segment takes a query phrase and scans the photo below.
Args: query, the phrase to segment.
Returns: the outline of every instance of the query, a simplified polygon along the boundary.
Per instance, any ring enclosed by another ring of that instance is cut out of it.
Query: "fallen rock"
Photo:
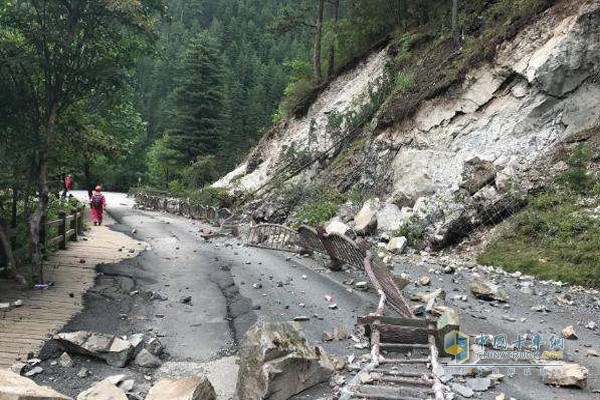
[[[558,299],[559,303],[566,305],[573,305],[574,303],[574,302],[571,295],[567,293],[562,293],[557,296],[557,301]]]
[[[108,380],[104,380],[96,383],[88,389],[77,396],[77,400],[128,400],[126,394],[120,389]]]
[[[383,208],[378,211],[376,215],[377,221],[377,228],[386,232],[393,232],[397,230],[405,223],[408,218],[406,213],[403,213],[399,207],[395,204],[387,203]]]
[[[594,321],[591,321],[586,324],[585,328],[594,331],[592,330],[596,330],[597,325],[596,324]]]
[[[392,253],[397,254],[401,254],[405,249],[407,245],[407,241],[406,237],[402,236],[400,237],[394,237],[390,239],[386,246],[386,250],[390,251]]]
[[[600,357],[600,353],[597,350],[593,349],[588,349],[586,355],[588,357]]]
[[[496,169],[492,162],[475,157],[475,158],[465,161],[462,175],[463,181],[459,186],[468,191],[471,196],[487,185],[495,181],[496,173]]]
[[[11,371],[19,375],[23,374],[22,373],[28,365],[29,364],[27,364],[23,362],[19,361],[11,365],[10,370]]]
[[[466,385],[474,391],[480,391],[478,392],[486,391],[490,388],[491,384],[491,380],[489,378],[485,377],[483,378],[476,378],[468,379],[466,383]]]
[[[119,374],[121,375],[115,375],[107,377],[105,380],[113,384],[113,385],[117,385],[122,382],[125,378],[125,375],[123,374]]]
[[[285,400],[317,384],[328,381],[335,369],[331,362],[322,349],[309,344],[297,323],[269,322],[261,320],[249,330],[240,346],[239,355],[239,371],[237,387],[238,394],[241,399],[258,399],[267,398],[271,400]]]
[[[133,379],[129,379],[122,382],[118,385],[119,389],[120,389],[126,393],[130,392],[133,390],[135,383],[135,382]]]
[[[577,340],[578,338],[573,327],[574,326],[567,326],[562,330],[562,334],[564,338],[571,340]]]
[[[426,286],[430,284],[431,283],[431,279],[429,276],[425,275],[424,275],[420,277],[418,281],[421,286]]]
[[[544,367],[544,383],[549,385],[562,386],[572,386],[582,388],[586,388],[589,374],[589,370],[581,365],[573,363],[566,363],[560,362],[561,366]]]
[[[205,377],[197,376],[177,379],[172,379],[164,378],[158,381],[150,390],[145,400],[216,400],[216,393],[210,381]]]
[[[459,394],[459,395],[463,397],[468,398],[472,397],[474,395],[474,391],[470,388],[456,383],[453,383],[451,386],[452,391]]]
[[[160,291],[155,291],[157,292],[152,292],[150,299],[151,300],[164,301],[168,300],[168,296],[164,293]]]
[[[142,367],[149,368],[159,367],[161,364],[161,360],[157,357],[144,348],[139,353],[135,358],[135,364]]]
[[[24,374],[25,377],[31,377],[42,373],[44,370],[42,367],[36,366]]]
[[[76,332],[59,333],[58,337],[61,345],[65,350],[72,353],[76,353],[105,360],[110,365],[116,367],[124,367],[132,356],[134,348],[129,342],[115,336],[106,334],[86,331],[78,331]]]
[[[30,379],[21,376],[9,370],[0,370],[0,399],[5,400],[72,400],[72,399],[48,387],[38,385]]]
[[[474,296],[480,299],[490,301],[494,301],[504,302],[508,301],[509,297],[502,291],[501,291],[497,285],[490,282],[484,281],[477,279],[472,280],[470,285],[470,289]]]
[[[69,368],[74,366],[74,363],[72,359],[67,352],[63,352],[61,356],[59,357],[58,362],[59,365],[64,368]]]
[[[336,233],[342,235],[346,235],[350,230],[349,226],[342,222],[339,218],[335,217],[326,224],[324,228],[325,228],[326,233],[330,234],[332,233]]]
[[[355,225],[355,230],[358,235],[366,235],[373,234],[376,232],[378,224],[377,219],[377,213],[379,201],[378,199],[372,199],[366,201],[361,209],[354,219]]]
[[[77,377],[84,378],[90,375],[90,371],[87,368],[83,367],[78,371]]]

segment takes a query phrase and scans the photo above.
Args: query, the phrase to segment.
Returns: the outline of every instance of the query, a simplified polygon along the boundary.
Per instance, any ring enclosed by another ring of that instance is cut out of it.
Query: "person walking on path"
[[[106,201],[105,197],[101,192],[102,188],[98,184],[90,197],[90,204],[91,214],[92,220],[95,226],[102,224],[103,216],[103,212],[106,206]]]
[[[73,178],[72,174],[68,174],[64,179],[63,184],[63,191],[61,196],[63,200],[67,198],[67,195],[70,190],[72,190],[73,186]]]

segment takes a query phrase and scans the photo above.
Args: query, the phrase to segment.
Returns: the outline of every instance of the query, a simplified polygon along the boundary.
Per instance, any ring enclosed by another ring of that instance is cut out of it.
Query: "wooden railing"
[[[45,252],[56,247],[59,249],[66,249],[69,241],[77,241],[79,235],[83,232],[84,226],[84,209],[83,207],[69,213],[59,212],[59,218],[48,222],[44,225],[45,229],[42,233],[42,244]],[[17,241],[18,231],[16,227],[8,230],[8,237],[12,245],[13,255],[17,263],[21,263],[25,261],[29,258],[29,248],[27,245],[18,247]],[[0,266],[7,264],[6,256],[0,246]],[[55,227],[58,233],[57,236],[49,237],[47,233],[52,231]]]

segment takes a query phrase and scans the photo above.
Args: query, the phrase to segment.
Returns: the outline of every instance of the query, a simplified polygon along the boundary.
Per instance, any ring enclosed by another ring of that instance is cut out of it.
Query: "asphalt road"
[[[287,321],[304,315],[310,319],[300,323],[309,340],[320,343],[329,353],[345,356],[355,351],[352,340],[321,343],[323,333],[341,325],[351,332],[358,316],[374,309],[376,298],[369,294],[352,291],[341,282],[346,275],[324,274],[317,272],[318,262],[298,259],[296,255],[243,246],[242,240],[227,238],[215,239],[207,243],[199,234],[200,229],[209,227],[198,222],[167,214],[133,209],[131,200],[122,194],[107,193],[107,210],[116,222],[111,228],[127,234],[148,245],[147,250],[138,257],[115,264],[100,265],[95,285],[85,297],[85,311],[76,316],[64,330],[87,330],[125,335],[151,330],[158,335],[165,348],[166,360],[175,365],[189,363],[195,365],[236,353],[236,345],[259,317]],[[36,376],[36,381],[73,396],[102,378],[124,372],[97,361],[76,356],[76,365],[85,365],[93,373],[87,378],[73,378],[78,369],[66,371],[50,364],[49,360],[59,355],[52,346],[47,346],[44,366],[46,373]],[[156,371],[129,367],[127,373],[135,376],[141,391],[147,390],[153,378],[148,378]],[[151,300],[152,291],[166,295],[166,300]],[[185,305],[182,300],[189,295],[192,300]],[[75,192],[76,197],[85,198],[85,193]],[[329,302],[325,298],[326,294],[334,299]]]

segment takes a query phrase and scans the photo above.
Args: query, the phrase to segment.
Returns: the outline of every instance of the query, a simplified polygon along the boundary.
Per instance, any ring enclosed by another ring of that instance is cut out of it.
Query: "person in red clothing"
[[[68,192],[68,191],[72,190],[73,186],[73,178],[72,174],[68,174],[65,178],[63,184],[63,191],[61,197],[64,199],[66,199]]]
[[[94,225],[101,225],[103,218],[103,212],[106,206],[106,200],[104,196],[101,192],[102,188],[98,184],[90,197],[90,203],[91,215]]]

